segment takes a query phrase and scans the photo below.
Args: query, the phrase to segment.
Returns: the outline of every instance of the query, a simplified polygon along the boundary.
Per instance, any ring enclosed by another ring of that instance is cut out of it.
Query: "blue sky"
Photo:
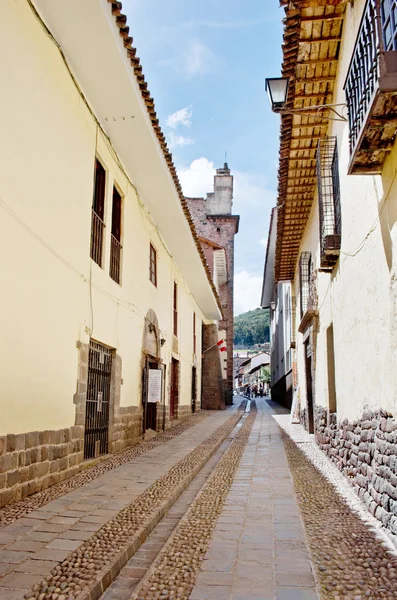
[[[235,178],[233,212],[240,215],[240,230],[236,238],[235,271],[235,314],[254,308],[259,305],[270,208],[276,203],[279,117],[271,112],[264,90],[264,79],[268,76],[280,76],[282,21],[284,14],[277,0],[231,0],[221,2],[210,0],[124,0],[123,6],[150,90],[154,98],[161,125],[173,154],[185,195],[201,196],[212,190],[214,168],[222,166],[226,150],[228,164]]]

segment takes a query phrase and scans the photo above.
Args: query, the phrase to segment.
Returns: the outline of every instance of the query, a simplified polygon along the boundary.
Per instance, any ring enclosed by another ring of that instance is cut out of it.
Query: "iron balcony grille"
[[[348,111],[350,156],[348,173],[381,173],[384,161],[393,146],[396,135],[397,101],[397,0],[367,0],[361,22],[344,87]]]
[[[119,240],[111,233],[111,241],[110,264],[110,268],[109,272],[110,276],[116,283],[120,284],[121,274],[121,256],[122,246]]]
[[[105,223],[95,211],[93,208],[92,210],[91,240],[90,257],[100,266],[102,266],[102,259],[103,243],[104,231]]]
[[[333,268],[338,258],[341,242],[341,218],[340,195],[339,173],[337,143],[336,137],[323,137],[318,140],[316,163],[319,204],[319,218],[321,253],[321,268],[329,270]]]
[[[300,256],[299,267],[300,291],[300,307],[301,319],[302,319],[307,310],[310,287],[310,284],[312,272],[312,260],[310,252],[302,252]]]
[[[84,441],[84,459],[93,458],[108,452],[109,413],[112,361],[112,350],[95,341],[90,340],[89,353],[87,386],[86,407]]]
[[[349,123],[349,136],[350,152],[352,155],[359,136],[379,78],[379,65],[380,43],[378,26],[379,20],[379,0],[368,0],[365,9],[350,66],[345,85],[345,90],[347,102]]]

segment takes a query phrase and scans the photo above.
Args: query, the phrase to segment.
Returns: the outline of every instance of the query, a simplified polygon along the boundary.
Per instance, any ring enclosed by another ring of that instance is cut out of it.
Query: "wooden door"
[[[308,341],[305,344],[305,360],[306,382],[307,401],[308,419],[308,425],[309,433],[314,433],[314,413],[313,404],[312,381],[312,358],[311,347]]]
[[[179,363],[176,359],[172,359],[171,366],[171,378],[170,401],[170,421],[177,417],[178,391],[178,379]]]

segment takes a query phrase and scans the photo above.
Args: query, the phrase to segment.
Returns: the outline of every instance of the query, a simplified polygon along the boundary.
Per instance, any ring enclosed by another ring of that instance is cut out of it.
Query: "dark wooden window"
[[[397,0],[381,0],[381,18],[383,35],[385,47],[386,50],[397,50]]]
[[[154,245],[150,244],[150,255],[149,274],[149,278],[152,283],[157,287],[157,254],[156,249],[152,246]]]
[[[115,282],[120,283],[121,271],[121,252],[122,248],[121,243],[121,225],[122,203],[122,197],[114,186],[113,191],[112,216],[111,245],[110,260],[110,276]]]
[[[173,333],[176,337],[178,334],[178,313],[177,292],[177,284],[178,283],[174,282],[173,301]]]
[[[90,254],[92,259],[100,266],[102,266],[102,256],[103,250],[104,228],[105,227],[104,220],[105,197],[106,179],[106,172],[99,160],[96,158],[95,165],[95,176],[93,200],[92,211],[91,244]]]
[[[193,313],[193,353],[196,354],[196,315],[197,314]]]
[[[299,267],[300,293],[300,306],[301,317],[302,319],[307,310],[310,288],[310,283],[312,275],[312,258],[310,252],[302,252],[300,256]]]

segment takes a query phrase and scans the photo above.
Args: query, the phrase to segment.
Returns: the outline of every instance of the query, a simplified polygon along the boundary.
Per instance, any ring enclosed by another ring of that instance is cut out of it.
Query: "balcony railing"
[[[321,261],[320,265],[321,269],[329,271],[333,269],[338,259],[341,243],[341,219],[340,196],[339,171],[337,145],[337,141],[336,137],[324,137],[319,139],[317,150],[317,179],[319,203],[319,214],[321,253]]]
[[[350,137],[350,159],[349,173],[380,173],[384,161],[394,142],[397,119],[397,98],[395,94],[397,90],[397,50],[386,49],[385,37],[395,38],[396,23],[388,15],[392,4],[391,0],[367,0],[344,87],[348,110]]]
[[[93,209],[92,210],[91,242],[90,255],[93,260],[100,266],[102,266],[102,257],[103,245],[104,229],[105,225],[103,221]]]
[[[112,233],[111,238],[110,266],[109,272],[110,276],[116,283],[120,283],[121,269],[121,253],[122,247],[120,242]]]

